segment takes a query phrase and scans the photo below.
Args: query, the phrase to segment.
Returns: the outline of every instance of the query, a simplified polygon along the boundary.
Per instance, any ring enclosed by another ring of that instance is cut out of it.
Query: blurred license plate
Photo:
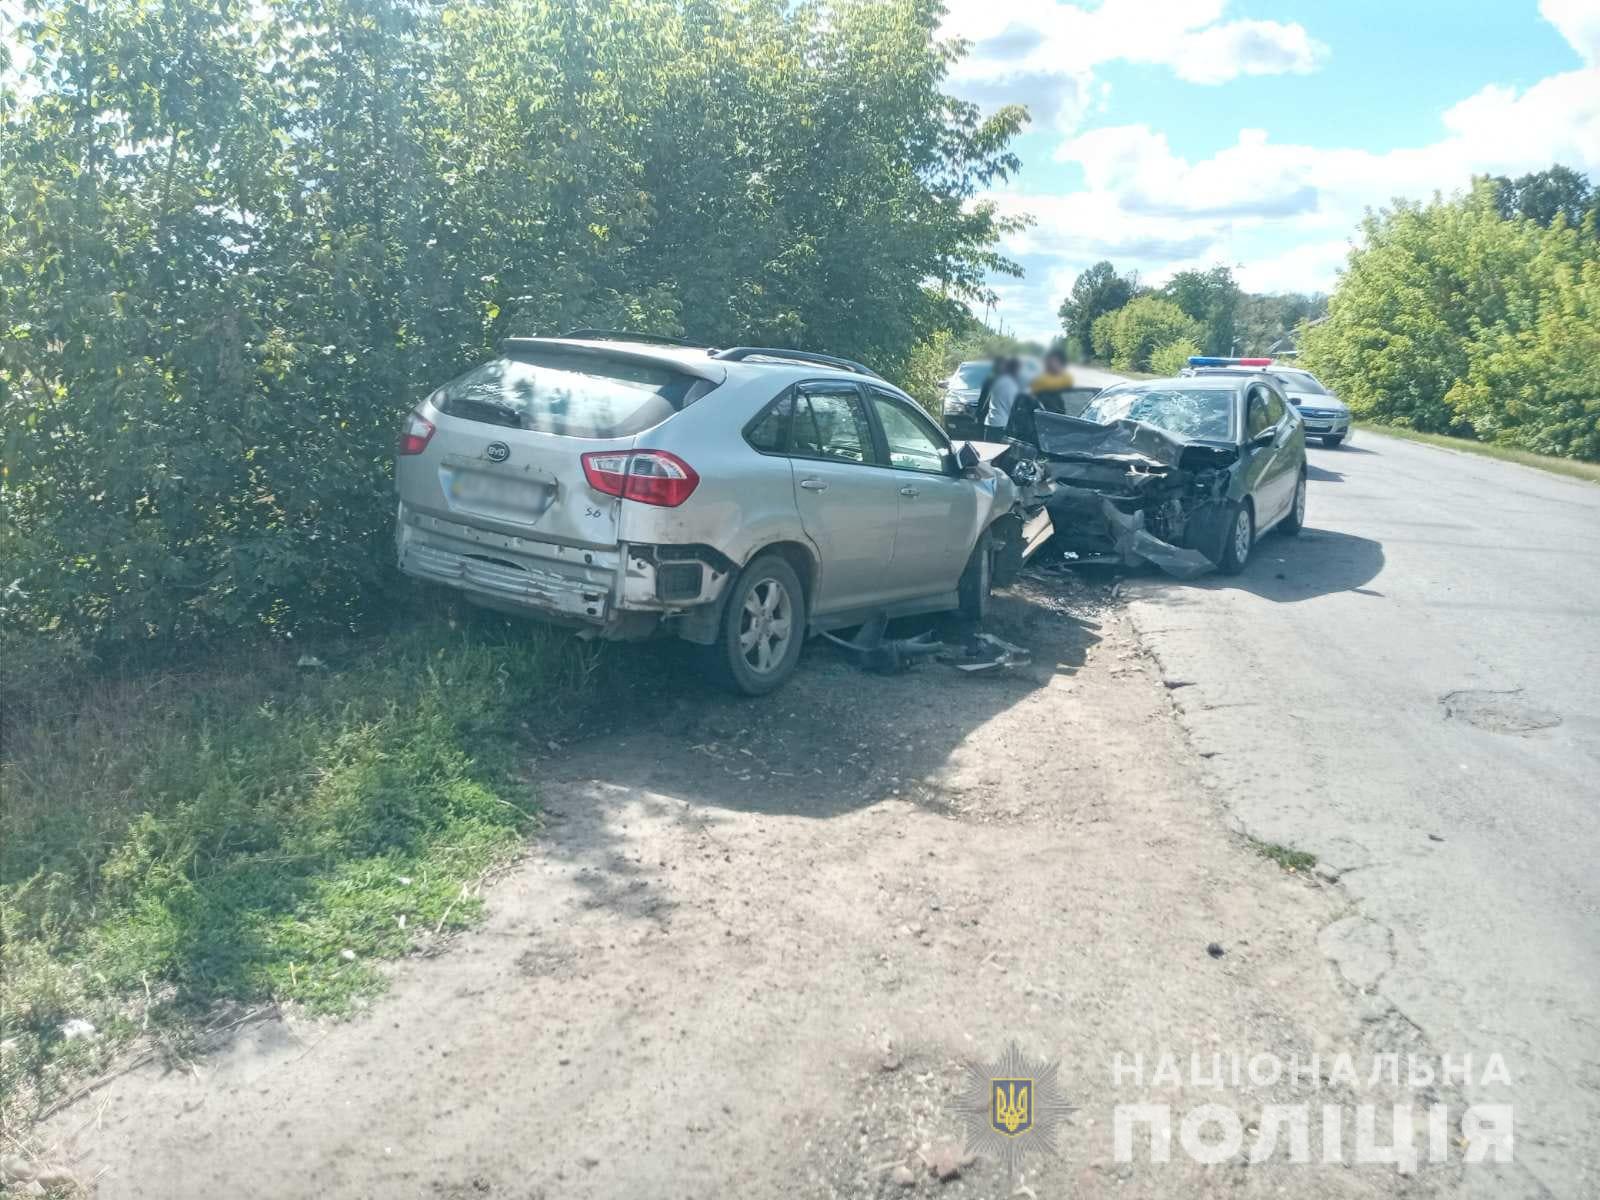
[[[524,508],[541,511],[546,505],[547,485],[532,480],[499,476],[483,471],[461,470],[447,472],[445,487],[450,499],[466,504],[479,505],[490,505],[496,508]]]

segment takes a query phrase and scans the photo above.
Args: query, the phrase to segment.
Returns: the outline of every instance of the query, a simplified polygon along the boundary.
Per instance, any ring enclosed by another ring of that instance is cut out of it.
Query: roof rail
[[[787,361],[823,365],[845,370],[877,379],[883,378],[860,362],[822,353],[774,347],[740,346],[713,352],[711,357],[722,360],[739,361],[762,357]]]
[[[579,329],[560,335],[563,339],[614,341],[627,341],[678,346],[692,348],[703,348],[702,344],[668,336],[648,333],[598,329]]]

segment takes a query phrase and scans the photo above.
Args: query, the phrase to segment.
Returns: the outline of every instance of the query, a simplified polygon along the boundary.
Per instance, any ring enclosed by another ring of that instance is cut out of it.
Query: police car
[[[1275,378],[1300,414],[1307,439],[1320,438],[1326,447],[1337,447],[1353,436],[1350,410],[1310,372],[1276,363],[1272,358],[1235,358],[1191,355],[1183,375],[1267,373]]]

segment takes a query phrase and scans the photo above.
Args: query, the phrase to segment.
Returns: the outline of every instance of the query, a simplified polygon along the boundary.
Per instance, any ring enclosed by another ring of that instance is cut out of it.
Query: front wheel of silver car
[[[711,674],[722,686],[747,695],[763,695],[782,685],[794,671],[804,638],[806,621],[803,587],[791,565],[779,555],[767,554],[752,561],[733,584],[724,613],[717,641],[707,649]]]

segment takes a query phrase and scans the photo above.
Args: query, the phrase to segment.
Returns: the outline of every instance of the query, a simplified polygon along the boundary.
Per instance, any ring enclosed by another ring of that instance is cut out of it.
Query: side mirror
[[[962,470],[969,470],[981,463],[981,457],[968,440],[960,444],[957,453],[957,460]]]
[[[1251,444],[1258,447],[1264,447],[1272,445],[1276,439],[1278,431],[1276,427],[1271,427],[1255,435],[1251,440]]]

